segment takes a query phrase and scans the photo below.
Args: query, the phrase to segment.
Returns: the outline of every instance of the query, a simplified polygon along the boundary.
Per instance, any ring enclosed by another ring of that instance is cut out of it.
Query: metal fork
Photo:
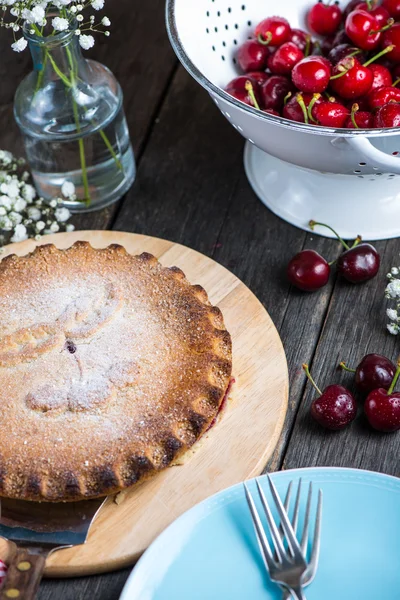
[[[252,496],[246,484],[244,484],[246,496],[255,528],[263,559],[271,580],[279,585],[290,593],[288,597],[292,597],[296,600],[305,600],[302,588],[310,582],[315,574],[319,552],[320,530],[322,510],[322,491],[319,491],[314,532],[313,548],[310,562],[307,562],[308,533],[309,527],[312,491],[310,486],[308,497],[303,529],[301,546],[297,540],[295,531],[297,527],[300,497],[300,488],[297,494],[294,518],[294,528],[291,522],[272,481],[268,475],[268,480],[274,502],[276,506],[281,521],[280,525],[283,536],[274,520],[264,493],[257,479],[256,481],[257,487],[267,520],[268,526],[273,542],[275,550],[275,556],[273,555],[259,515]],[[289,489],[285,503],[288,507],[290,500],[290,494]],[[287,549],[284,544],[284,537],[287,541]]]

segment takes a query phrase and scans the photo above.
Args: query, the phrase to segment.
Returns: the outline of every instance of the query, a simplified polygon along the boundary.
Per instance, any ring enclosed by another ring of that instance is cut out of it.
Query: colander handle
[[[357,152],[358,156],[370,165],[379,168],[387,173],[400,174],[400,157],[396,157],[386,153],[378,149],[370,142],[368,138],[360,136],[352,138],[346,138],[347,143]]]

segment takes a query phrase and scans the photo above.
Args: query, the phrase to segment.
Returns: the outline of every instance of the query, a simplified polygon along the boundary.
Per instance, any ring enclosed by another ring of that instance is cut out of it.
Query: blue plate
[[[161,534],[139,561],[129,579],[120,600],[279,600],[282,594],[268,579],[259,552],[241,483],[204,501],[183,515]],[[289,481],[301,478],[305,482],[313,481],[314,489],[322,488],[324,497],[320,564],[315,580],[306,590],[307,600],[375,600],[400,598],[400,479],[362,470],[331,468],[311,468],[276,473],[272,476],[280,494],[284,496]],[[269,494],[267,480],[261,477],[263,488]],[[254,481],[249,485],[256,495]],[[305,504],[305,488],[303,498]]]

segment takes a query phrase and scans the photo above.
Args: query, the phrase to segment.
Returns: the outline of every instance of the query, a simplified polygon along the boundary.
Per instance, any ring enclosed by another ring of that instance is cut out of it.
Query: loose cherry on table
[[[329,280],[330,272],[330,267],[327,261],[319,254],[312,250],[303,250],[291,259],[287,268],[287,276],[290,283],[297,288],[303,291],[310,292],[316,291],[326,285]]]
[[[271,109],[279,111],[282,109],[285,99],[293,89],[293,85],[285,76],[277,75],[273,75],[263,84],[262,84],[260,92],[263,106],[267,109]]]
[[[357,414],[357,404],[352,394],[347,389],[340,385],[331,385],[327,387],[322,391],[320,390],[311,376],[308,365],[303,364],[303,368],[308,378],[319,395],[313,402],[311,406],[311,415],[320,425],[328,429],[335,430],[341,430],[351,423],[355,418]]]
[[[296,64],[292,72],[292,81],[300,91],[312,93],[321,93],[325,91],[329,85],[331,74],[331,66],[328,60],[322,57],[314,56],[305,58]]]
[[[294,42],[286,42],[281,46],[272,54],[270,56],[267,63],[270,71],[275,74],[289,74],[292,70],[294,66],[304,58],[304,53]]]
[[[383,0],[382,5],[388,12],[392,18],[396,20],[400,20],[400,0]]]
[[[269,17],[258,24],[255,30],[255,36],[261,44],[275,46],[279,46],[289,40],[291,29],[289,22],[285,19],[281,17]]]
[[[376,389],[382,388],[388,390],[391,385],[396,372],[396,368],[392,361],[384,356],[377,354],[367,354],[361,361],[355,370],[350,368],[343,362],[340,363],[340,367],[345,371],[355,373],[355,382],[358,389],[362,392],[367,394]]]
[[[270,54],[270,50],[268,47],[257,42],[258,41],[253,39],[245,41],[239,48],[237,54],[237,59],[240,67],[244,72],[262,70],[267,66],[267,61]]]
[[[375,277],[379,271],[380,263],[380,257],[376,249],[371,244],[365,243],[361,243],[361,237],[358,237],[353,246],[351,247],[345,242],[333,228],[325,224],[312,221],[308,224],[313,231],[316,226],[321,226],[327,228],[334,233],[345,249],[345,251],[341,254],[337,260],[337,271],[343,278],[352,283],[363,283]]]
[[[383,106],[379,109],[375,115],[374,120],[374,128],[389,128],[400,127],[400,103],[390,103]]]
[[[398,366],[391,385],[388,390],[381,388],[373,390],[367,397],[364,407],[365,414],[371,426],[375,429],[379,431],[388,433],[400,430],[400,393],[394,391],[397,382],[400,375],[400,362],[398,362]]]
[[[307,20],[309,28],[318,35],[327,36],[335,34],[341,24],[342,16],[342,12],[337,1],[333,4],[324,4],[322,0],[319,0],[311,9],[308,14]]]

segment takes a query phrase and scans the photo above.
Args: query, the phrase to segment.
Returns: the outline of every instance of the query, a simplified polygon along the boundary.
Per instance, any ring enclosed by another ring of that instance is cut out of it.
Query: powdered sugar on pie
[[[164,269],[150,254],[134,258],[118,245],[97,251],[85,243],[79,243],[64,252],[52,246],[42,247],[26,258],[9,257],[0,264],[0,407],[2,411],[0,430],[0,495],[27,499],[56,501],[98,496],[125,488],[164,468],[185,451],[202,435],[217,413],[231,376],[231,342],[219,310],[210,305],[203,289],[190,285],[179,269]]]

